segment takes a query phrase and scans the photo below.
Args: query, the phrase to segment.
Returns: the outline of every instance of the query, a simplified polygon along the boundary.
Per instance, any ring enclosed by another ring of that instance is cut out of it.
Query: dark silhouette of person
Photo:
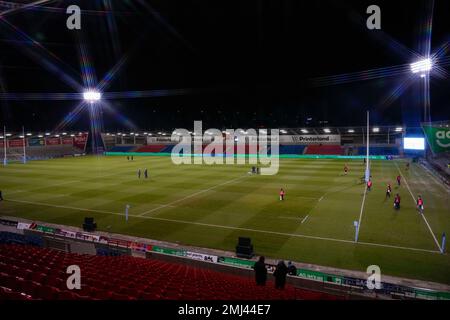
[[[265,262],[265,258],[264,256],[260,256],[259,260],[254,264],[253,268],[255,272],[255,276],[256,284],[260,286],[264,286],[266,284],[267,276],[267,270]]]
[[[285,261],[281,261],[277,264],[275,272],[273,274],[275,278],[275,288],[280,289],[284,289],[286,281],[286,276],[288,272],[288,269],[284,262]]]
[[[4,200],[2,195],[2,191],[0,189],[0,201],[3,201]]]

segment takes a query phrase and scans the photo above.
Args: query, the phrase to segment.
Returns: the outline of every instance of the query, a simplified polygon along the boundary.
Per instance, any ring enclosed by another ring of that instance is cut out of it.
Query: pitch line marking
[[[284,219],[297,220],[300,218],[296,217],[290,217],[284,216],[280,216],[277,218]]]
[[[306,216],[305,216],[301,222],[302,225],[308,218],[310,216],[308,215]]]
[[[173,206],[173,204],[177,203],[204,193],[212,190],[221,186],[246,178],[246,176],[242,176],[237,178],[236,178],[219,184],[206,189],[204,189],[189,195],[180,199],[175,200],[166,204],[162,205],[144,212],[140,213],[139,216],[144,216],[150,213],[157,211],[166,207]]]
[[[442,251],[441,247],[433,231],[426,218],[424,213],[421,214],[421,215],[425,222],[440,252]],[[405,184],[415,204],[416,204],[416,199],[413,194],[406,179],[402,173],[397,163],[398,162],[394,162],[401,176],[405,182]]]
[[[310,200],[314,200],[319,201],[319,198],[310,197],[304,196],[297,196],[294,198],[298,198]]]
[[[314,236],[299,234],[292,234],[279,232],[254,229],[238,227],[219,225],[188,221],[149,216],[145,216],[129,214],[128,216],[137,218],[155,220],[182,224],[203,226],[208,227],[224,229],[235,230],[268,234],[271,234],[283,236],[303,238],[319,240],[361,245],[381,247],[414,251],[432,253],[441,253],[440,251],[417,248],[390,245],[365,242],[358,242],[356,243],[352,240],[348,240],[331,238]],[[4,199],[5,201],[23,203],[45,206],[50,207],[62,208],[81,211],[92,212],[105,213],[114,215],[125,216],[124,213],[113,212],[102,210],[90,209],[59,205],[55,205],[43,203],[28,201]]]

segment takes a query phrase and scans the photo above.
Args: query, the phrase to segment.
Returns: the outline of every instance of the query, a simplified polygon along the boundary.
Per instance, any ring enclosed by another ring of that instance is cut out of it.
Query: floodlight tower
[[[88,90],[84,92],[83,95],[84,100],[92,104],[93,103],[97,102],[101,100],[101,93],[95,90]]]
[[[419,73],[421,77],[424,77],[432,70],[433,64],[432,60],[429,58],[427,58],[411,64],[410,66],[411,68],[412,73],[415,74]]]
[[[101,113],[99,103],[101,100],[101,93],[98,91],[93,89],[89,89],[83,92],[83,98],[89,105],[90,120],[91,136],[91,145],[93,154],[98,154],[102,151],[99,147],[102,145],[101,129],[102,129]]]
[[[430,94],[429,92],[430,88],[429,75],[432,70],[433,66],[433,62],[431,58],[426,58],[411,64],[411,72],[414,74],[419,74],[422,79],[424,79],[424,122],[431,121],[430,116],[430,112],[429,108],[430,104]]]

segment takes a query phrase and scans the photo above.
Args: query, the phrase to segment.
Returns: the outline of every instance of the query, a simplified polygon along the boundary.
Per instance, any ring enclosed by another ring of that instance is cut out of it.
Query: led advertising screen
[[[405,137],[404,140],[403,146],[405,150],[425,150],[425,139],[423,138],[419,138]]]

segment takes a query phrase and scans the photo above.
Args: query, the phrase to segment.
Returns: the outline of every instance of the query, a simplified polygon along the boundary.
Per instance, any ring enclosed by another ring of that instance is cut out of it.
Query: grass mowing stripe
[[[146,219],[183,224],[203,226],[208,227],[243,231],[276,235],[283,236],[303,238],[318,240],[328,241],[352,244],[382,247],[414,251],[433,253],[440,253],[440,251],[415,248],[382,244],[367,242],[355,242],[351,240],[339,239],[299,234],[295,234],[255,229],[239,227],[219,225],[188,221],[164,218],[159,217],[135,215],[129,214],[128,216],[142,219]],[[17,200],[6,200],[4,201],[32,204],[44,206],[89,212],[94,212],[110,214],[114,215],[125,216],[124,213],[113,212],[102,210],[79,208],[67,206],[42,203],[29,201]]]
[[[441,247],[433,231],[426,218],[424,213],[421,214],[421,215],[425,222],[436,244],[440,252],[441,251],[442,251]],[[400,174],[404,180],[408,190],[415,204],[416,204],[416,199],[413,194],[406,179],[402,173],[396,161],[395,164]]]
[[[6,199],[3,201],[12,202],[28,204],[31,204],[43,206],[58,208],[74,210],[78,211],[93,212],[99,213],[114,214],[118,214],[122,215],[123,214],[109,211],[93,209],[82,208],[69,206],[52,204],[23,200]]]
[[[146,211],[140,214],[139,215],[139,216],[143,216],[149,213],[157,211],[166,207],[173,206],[173,204],[180,202],[198,195],[212,190],[216,188],[245,178],[247,176],[242,176],[225,182],[214,186],[207,189],[204,189],[187,196],[168,203],[160,206],[156,208]]]

